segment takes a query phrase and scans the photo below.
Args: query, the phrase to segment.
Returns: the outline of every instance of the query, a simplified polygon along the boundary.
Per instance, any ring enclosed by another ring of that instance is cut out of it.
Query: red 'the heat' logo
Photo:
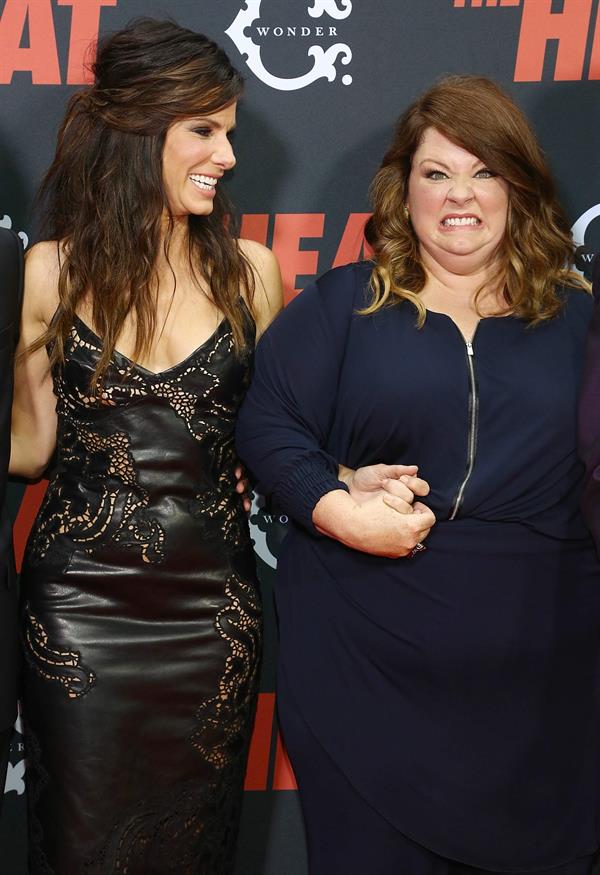
[[[455,8],[521,7],[522,13],[521,25],[514,77],[515,82],[530,82],[541,81],[549,42],[556,41],[557,47],[553,77],[554,81],[570,81],[583,79],[600,80],[600,13],[596,18],[595,27],[592,22],[593,0],[563,0],[562,12],[553,12],[553,0],[452,0]],[[591,45],[588,51],[591,36]]]
[[[14,73],[18,71],[30,71],[33,85],[54,85],[62,83],[54,23],[53,9],[50,0],[6,0],[0,19],[0,84],[10,84]],[[89,78],[86,62],[94,59],[87,57],[88,51],[97,41],[102,7],[115,7],[119,0],[56,0],[57,7],[71,7],[71,15],[66,84],[86,84]],[[28,32],[28,45],[22,44]]]

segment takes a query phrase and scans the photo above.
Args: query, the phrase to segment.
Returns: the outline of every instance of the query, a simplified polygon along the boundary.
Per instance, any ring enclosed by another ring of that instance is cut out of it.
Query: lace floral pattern
[[[77,495],[73,498],[65,496],[59,479],[50,483],[31,541],[29,555],[35,561],[42,561],[56,538],[64,536],[87,554],[92,554],[95,544],[111,537],[113,541],[139,548],[143,562],[160,563],[164,558],[164,531],[156,520],[148,517],[144,510],[148,502],[147,493],[139,487],[129,448],[129,437],[120,431],[107,435],[97,433],[66,416],[62,424],[61,433],[64,464],[74,467],[85,477],[98,481],[98,489]],[[110,479],[106,482],[100,481],[91,469],[101,466]],[[120,519],[115,518],[119,497],[122,497]]]
[[[66,539],[77,548],[91,555],[96,544],[111,542],[138,549],[144,562],[158,564],[164,561],[165,533],[158,520],[148,513],[148,494],[140,483],[131,452],[131,438],[125,431],[108,431],[100,418],[103,410],[152,399],[163,400],[184,423],[190,435],[199,443],[210,443],[215,460],[212,466],[217,473],[215,482],[200,483],[195,498],[189,502],[189,512],[197,518],[206,538],[222,538],[233,547],[247,546],[246,526],[240,525],[239,498],[235,492],[233,432],[234,418],[242,396],[239,391],[229,398],[222,391],[219,364],[234,355],[233,336],[223,322],[210,350],[198,349],[205,353],[201,362],[193,354],[178,366],[158,375],[137,367],[118,352],[100,391],[95,394],[89,391],[89,369],[83,372],[83,379],[70,380],[69,369],[55,371],[54,380],[59,420],[59,459],[61,468],[74,471],[98,487],[74,498],[64,494],[60,476],[52,479],[34,529],[28,553],[32,562],[42,561],[57,539]],[[66,350],[66,357],[89,354],[96,361],[101,349],[97,336],[79,319],[73,327]],[[224,424],[231,433],[227,440],[223,440]],[[192,375],[193,389],[185,384]],[[247,369],[246,359],[240,363]]]
[[[231,771],[214,783],[201,785],[197,782],[191,782],[138,806],[121,821],[114,825],[108,838],[96,852],[83,862],[81,875],[115,875],[120,872],[129,875],[166,875],[171,872],[178,875],[229,875],[233,872],[237,831],[240,809],[241,786],[238,773]]]
[[[204,761],[212,767],[213,778],[206,783],[186,782],[167,794],[142,803],[116,820],[106,841],[85,863],[85,873],[131,873],[146,875],[150,872],[184,875],[225,875],[233,870],[235,847],[249,735],[256,699],[260,661],[262,622],[260,601],[255,586],[232,573],[226,584],[228,603],[215,616],[214,627],[229,649],[215,696],[202,703],[197,712],[198,725],[189,740]],[[148,847],[152,849],[151,863],[147,863]]]
[[[230,650],[226,659],[225,668],[219,681],[219,689],[216,695],[202,704],[197,713],[199,725],[191,737],[192,743],[216,769],[221,770],[231,762],[239,751],[239,740],[244,737],[244,729],[254,708],[254,691],[257,687],[262,625],[260,604],[255,586],[245,582],[237,575],[231,575],[226,584],[226,593],[230,602],[218,612],[215,621],[215,628]]]
[[[184,422],[191,436],[197,441],[204,441],[208,435],[222,436],[224,423],[232,422],[238,407],[240,398],[236,395],[230,399],[220,394],[221,378],[218,372],[221,361],[234,355],[233,337],[230,330],[225,329],[226,323],[222,323],[216,334],[214,344],[209,351],[201,347],[176,366],[164,372],[154,373],[136,365],[120,353],[116,353],[112,369],[113,377],[106,380],[101,392],[96,395],[90,395],[87,386],[67,386],[59,376],[55,383],[59,397],[66,410],[76,410],[81,406],[96,409],[129,401],[151,397],[162,398]],[[95,335],[85,324],[79,321],[79,328],[73,327],[70,339],[70,349],[89,349],[96,358],[99,354],[100,346]],[[194,376],[194,391],[184,387],[189,376]],[[203,352],[202,361],[197,361],[197,354]],[[82,338],[81,333],[87,334],[87,340]],[[242,364],[247,365],[247,361],[242,360]]]
[[[81,653],[75,650],[61,650],[53,648],[49,641],[48,635],[43,626],[27,607],[25,613],[26,617],[25,636],[25,653],[28,660],[39,676],[46,680],[58,682],[65,690],[69,699],[76,699],[86,695],[95,683],[96,679],[94,672],[85,667],[81,661]]]
[[[78,319],[65,346],[65,365],[53,373],[58,415],[57,461],[28,546],[22,575],[27,594],[24,637],[27,666],[25,713],[34,760],[30,817],[33,872],[48,875],[76,872],[82,875],[229,875],[233,870],[246,760],[258,687],[262,628],[260,603],[246,518],[235,485],[234,424],[249,378],[251,352],[237,357],[228,323],[222,323],[210,339],[178,365],[156,375],[115,352],[98,393],[91,392],[89,379],[100,354],[101,341]],[[93,781],[96,804],[90,797],[89,751],[103,749],[107,736],[115,740]],[[70,793],[64,795],[45,767],[59,768],[64,761]],[[146,716],[151,730],[136,737],[134,761],[126,734]],[[67,798],[85,800],[85,817],[70,829],[67,821],[78,818],[76,807],[63,811]],[[248,325],[248,351],[252,348],[253,325]],[[86,653],[93,653],[93,666],[86,665]]]

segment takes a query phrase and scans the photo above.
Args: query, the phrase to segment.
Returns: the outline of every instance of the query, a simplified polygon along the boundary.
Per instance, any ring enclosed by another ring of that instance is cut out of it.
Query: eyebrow
[[[430,163],[435,164],[448,170],[451,170],[450,166],[446,164],[442,161],[438,159],[426,157],[419,162],[419,167],[426,163]],[[471,167],[475,167],[479,165],[486,166],[484,162],[480,159],[476,159],[476,160]]]

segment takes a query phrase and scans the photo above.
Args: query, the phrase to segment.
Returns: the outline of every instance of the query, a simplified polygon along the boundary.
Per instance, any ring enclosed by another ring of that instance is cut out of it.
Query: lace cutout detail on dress
[[[164,642],[170,670],[147,708],[166,708],[176,694],[179,706],[171,724],[168,712],[157,712],[167,738],[165,759],[140,737],[138,755],[149,778],[139,786],[122,783],[125,759],[122,751],[106,763],[106,774],[95,777],[111,805],[89,809],[98,819],[88,837],[58,832],[52,818],[65,812],[57,782],[40,780],[31,819],[40,867],[49,864],[82,875],[232,875],[248,747],[258,686],[261,628],[260,601],[252,571],[251,548],[241,497],[235,491],[234,421],[249,380],[253,327],[248,319],[248,352],[238,358],[226,321],[210,341],[174,368],[155,375],[115,354],[97,393],[90,392],[89,379],[100,353],[101,341],[78,320],[65,346],[65,365],[53,371],[59,425],[57,463],[29,545],[24,568],[33,582],[26,644],[35,694],[42,686],[50,708],[61,702],[58,720],[68,720],[73,706],[49,684],[38,685],[36,676],[60,682],[70,698],[81,698],[94,686],[96,675],[81,664],[80,652],[52,647],[53,613],[46,614],[45,581],[55,580],[77,610],[92,592],[101,606],[89,627],[110,642],[109,625],[115,617],[137,620],[118,632],[140,642],[130,664],[117,669],[131,679],[132,707],[138,708],[135,689],[139,672],[154,655],[146,646],[145,623],[159,636],[165,616],[182,614],[168,658],[169,628]],[[115,695],[125,713],[129,702],[113,675],[115,669],[102,650],[93,650],[98,684],[79,706],[85,720],[97,721],[95,712]],[[177,691],[177,665],[181,659],[189,667],[192,653],[198,683]],[[126,594],[151,590],[141,613],[121,597],[121,582]],[[31,708],[43,746],[47,743],[43,709]],[[204,642],[218,653],[203,666]],[[115,731],[122,717],[117,713],[106,718]],[[164,588],[164,596],[154,601],[154,584]],[[204,595],[205,573],[210,575],[209,593]],[[71,745],[59,753],[71,757]],[[75,793],[79,775],[73,770]]]
[[[61,486],[51,481],[47,489],[39,516],[39,520],[29,544],[28,557],[30,561],[38,562],[44,559],[56,539],[67,534],[72,542],[84,545],[88,553],[91,549],[90,543],[98,540],[106,531],[114,512],[115,503],[118,493],[110,490],[104,485],[96,498],[96,504],[93,508],[90,502],[76,508],[70,499],[63,499]]]
[[[239,749],[239,740],[244,737],[244,727],[248,725],[249,714],[254,706],[260,661],[260,648],[262,625],[260,600],[255,585],[247,583],[234,573],[227,580],[225,590],[230,602],[217,613],[214,627],[230,649],[219,683],[218,693],[200,706],[196,715],[200,725],[191,737],[192,743],[212,765],[219,770],[224,768],[241,753]]]
[[[229,780],[221,780],[216,783],[189,782],[150,801],[146,800],[138,806],[113,828],[107,839],[100,848],[83,863],[82,875],[150,875],[154,873],[162,875],[229,875],[233,873],[242,786],[238,775]]]
[[[87,694],[96,682],[96,675],[81,664],[81,653],[74,650],[56,650],[50,646],[47,632],[35,616],[26,607],[25,652],[28,660],[39,676],[46,680],[59,682],[66,691],[68,697],[72,699],[80,698]]]
[[[132,811],[119,817],[105,843],[85,863],[85,874],[130,873],[137,875],[152,873],[176,873],[180,875],[229,875],[233,870],[240,807],[252,715],[255,704],[260,663],[261,608],[256,587],[232,573],[225,584],[229,602],[215,616],[215,628],[229,647],[217,694],[202,704],[196,713],[199,724],[190,741],[214,771],[211,781],[190,781],[153,800],[144,800]]]
[[[110,405],[115,406],[126,396],[128,400],[140,399],[150,396],[164,399],[185,423],[190,434],[198,441],[213,433],[216,437],[222,434],[224,422],[232,421],[238,406],[236,398],[230,405],[215,397],[221,385],[221,380],[216,368],[212,369],[216,359],[228,358],[235,355],[233,336],[230,329],[220,330],[227,323],[221,323],[213,346],[208,353],[202,346],[181,363],[166,371],[154,373],[138,366],[126,359],[128,366],[119,366],[118,361],[127,358],[116,352],[113,367],[118,379],[110,383],[106,382],[101,391],[95,396],[79,387],[71,397],[63,391],[58,395],[68,408],[76,409],[80,406],[94,408]],[[84,341],[74,325],[70,337],[70,347],[87,349],[98,356],[101,350],[100,344],[95,334],[88,328],[90,340]],[[203,385],[195,391],[189,391],[182,387],[190,375]],[[200,364],[196,359],[202,353],[205,364]],[[60,375],[57,381],[60,389],[62,382]]]
[[[116,430],[109,433],[95,425],[101,410],[151,398],[164,400],[184,423],[190,435],[198,442],[211,441],[214,458],[211,469],[219,474],[217,483],[199,471],[199,480],[204,480],[194,500],[189,502],[189,512],[198,522],[203,538],[224,541],[234,550],[248,546],[248,534],[238,495],[235,490],[233,424],[242,394],[221,392],[221,375],[217,364],[234,356],[233,338],[229,328],[217,331],[211,350],[200,348],[202,359],[194,354],[180,366],[159,374],[120,365],[118,352],[100,391],[96,395],[88,389],[89,371],[84,372],[83,382],[65,378],[64,372],[57,368],[54,379],[60,425],[59,444],[61,464],[67,469],[80,471],[83,482],[95,483],[95,488],[74,497],[63,495],[59,479],[51,481],[30,545],[29,558],[35,563],[43,560],[55,541],[64,536],[73,545],[92,556],[95,546],[111,542],[140,550],[143,562],[160,565],[165,560],[165,533],[159,522],[147,513],[148,495],[140,485],[131,451],[129,434]],[[101,352],[94,334],[82,322],[80,330],[73,325],[67,351],[69,359],[76,350],[90,352],[94,360]],[[189,376],[193,378],[192,392],[185,386]],[[86,340],[81,333],[88,330],[90,337]]]
[[[187,366],[180,370],[176,367],[170,371],[168,380],[164,374],[154,374],[147,372],[143,375],[133,370],[119,369],[118,373],[123,377],[128,374],[140,397],[151,395],[164,399],[184,422],[189,432],[195,440],[200,442],[210,435],[222,436],[224,422],[232,421],[238,406],[225,404],[215,397],[221,385],[220,375],[209,367],[217,356],[228,357],[235,354],[232,333],[228,331],[217,338],[214,346],[205,358],[205,364],[194,363],[192,358]],[[181,386],[192,373],[203,385],[195,392],[188,391]]]
[[[233,441],[216,448],[214,467],[219,473],[217,487],[211,482],[199,490],[189,506],[190,513],[196,520],[204,538],[208,541],[218,541],[227,545],[233,551],[241,550],[250,546],[249,533],[245,516],[240,513],[240,497],[236,490],[236,479],[233,473],[237,461]]]
[[[32,539],[30,555],[34,561],[41,561],[46,555],[54,540],[65,534],[73,544],[81,546],[85,553],[91,554],[96,543],[102,543],[110,537],[116,542],[138,547],[145,562],[160,563],[164,558],[164,531],[157,521],[148,517],[144,510],[148,502],[148,494],[138,485],[133,459],[130,452],[128,435],[119,431],[106,435],[95,432],[86,424],[65,413],[61,437],[64,464],[77,468],[88,480],[99,482],[99,478],[93,471],[94,467],[102,466],[103,476],[111,477],[111,485],[102,483],[96,492],[86,492],[94,498],[95,504],[78,495],[77,500],[63,497],[61,485],[56,481],[50,482]],[[125,492],[114,487],[114,481],[128,487]],[[119,498],[122,506],[118,518],[116,512]]]

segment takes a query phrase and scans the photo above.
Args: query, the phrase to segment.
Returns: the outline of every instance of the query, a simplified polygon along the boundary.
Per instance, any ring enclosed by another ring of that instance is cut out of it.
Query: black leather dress
[[[178,365],[156,375],[115,352],[99,397],[91,396],[88,383],[102,344],[82,320],[76,320],[66,347],[66,365],[54,373],[58,418],[58,461],[29,542],[22,574],[26,668],[24,700],[29,754],[31,872],[58,875],[158,875],[163,873],[221,875],[232,871],[247,749],[256,699],[261,640],[261,611],[251,544],[240,496],[235,492],[233,426],[249,377],[254,327],[247,317],[248,351],[236,357],[230,328],[226,320],[206,342]]]

